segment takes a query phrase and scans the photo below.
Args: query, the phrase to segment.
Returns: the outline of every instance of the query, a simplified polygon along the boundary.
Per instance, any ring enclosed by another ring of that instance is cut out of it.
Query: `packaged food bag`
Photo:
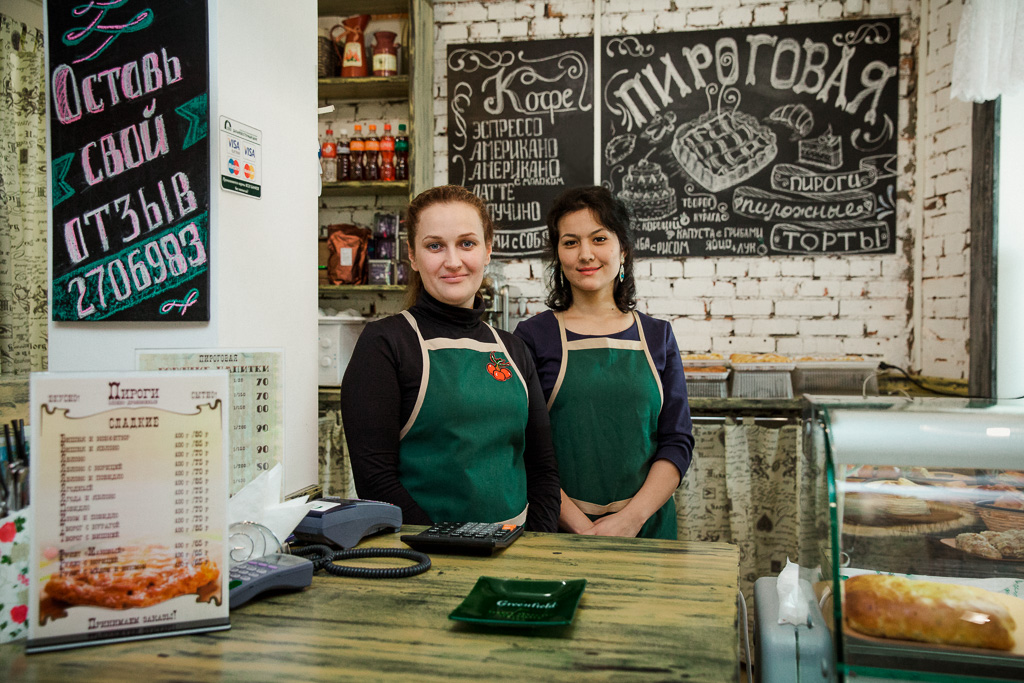
[[[367,254],[371,233],[370,229],[348,224],[328,225],[328,279],[331,284],[365,284]]]

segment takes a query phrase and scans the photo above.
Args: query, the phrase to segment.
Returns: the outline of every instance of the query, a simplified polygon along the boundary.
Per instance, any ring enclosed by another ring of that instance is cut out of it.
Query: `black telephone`
[[[317,502],[294,530],[294,534],[299,541],[309,544],[324,544],[345,549],[353,548],[363,537],[386,530],[395,532],[399,530],[402,524],[402,512],[400,507],[388,503],[359,499],[346,499],[334,497],[324,497]]]
[[[398,531],[402,524],[401,507],[377,501],[325,497],[317,501],[293,532],[298,541],[310,545],[292,550],[296,554],[310,557],[316,569],[322,569],[335,576],[365,578],[402,578],[416,575],[428,570],[431,565],[430,558],[422,553],[406,549],[376,548],[352,549],[363,537],[382,531]],[[366,557],[396,557],[414,561],[416,565],[390,568],[339,566],[335,561],[357,559]],[[342,547],[338,552],[331,547]]]

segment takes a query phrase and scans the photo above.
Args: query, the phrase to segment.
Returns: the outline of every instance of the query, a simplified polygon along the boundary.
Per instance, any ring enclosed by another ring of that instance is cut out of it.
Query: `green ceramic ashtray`
[[[505,627],[534,627],[567,625],[571,623],[586,584],[586,579],[566,580],[544,580],[504,579],[484,576],[479,578],[474,587],[458,607],[448,615],[453,620]]]

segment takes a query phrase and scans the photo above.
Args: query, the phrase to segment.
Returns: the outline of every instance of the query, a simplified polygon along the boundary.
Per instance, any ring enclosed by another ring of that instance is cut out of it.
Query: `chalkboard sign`
[[[615,37],[602,40],[602,182],[634,210],[638,256],[747,256],[797,254],[862,254],[895,253],[895,223],[899,33],[898,18]]]
[[[48,2],[49,89],[52,183],[52,318],[56,321],[130,320],[179,322],[209,320],[209,201],[207,1],[203,0],[117,0],[101,3]]]
[[[447,58],[449,183],[465,186],[487,201],[497,229],[493,249],[493,257],[519,257],[543,254],[546,245],[545,218],[553,199],[568,187],[593,184],[594,113],[592,75],[592,39],[576,39],[449,46]]]

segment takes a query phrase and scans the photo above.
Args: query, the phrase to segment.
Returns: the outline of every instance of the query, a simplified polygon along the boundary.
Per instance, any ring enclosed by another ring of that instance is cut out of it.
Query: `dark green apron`
[[[639,316],[633,312],[640,341],[595,337],[568,342],[563,315],[556,312],[561,340],[562,358],[559,375],[548,402],[554,443],[563,491],[592,519],[621,510],[645,483],[657,445],[657,429],[663,398],[661,381],[648,348]],[[638,537],[676,539],[677,527],[674,501],[671,497],[641,528]]]
[[[527,503],[524,457],[528,404],[525,382],[497,334],[491,327],[494,342],[440,338],[425,341],[413,316],[405,310],[404,315],[417,334],[423,357],[423,371],[416,405],[400,434],[399,479],[411,496],[433,521],[524,523]]]

